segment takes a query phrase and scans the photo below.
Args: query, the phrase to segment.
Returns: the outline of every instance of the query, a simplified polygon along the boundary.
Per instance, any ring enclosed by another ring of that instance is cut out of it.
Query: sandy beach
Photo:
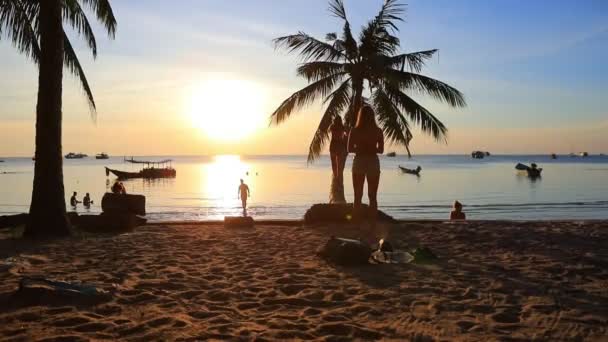
[[[363,267],[334,267],[315,257],[315,251],[332,235],[355,237],[359,234],[350,227],[333,225],[303,226],[286,222],[269,225],[258,224],[254,229],[229,229],[213,223],[148,225],[126,234],[105,236],[77,235],[67,239],[35,244],[14,237],[10,231],[0,232],[0,258],[12,260],[12,266],[0,271],[0,336],[8,341],[53,340],[204,340],[209,339],[256,340],[311,339],[348,340],[482,340],[486,341],[543,340],[606,341],[608,332],[608,222],[470,222],[462,225],[437,222],[403,222],[382,227],[399,250],[427,245],[440,259],[430,264],[371,265]],[[95,305],[68,301],[25,303],[14,295],[20,279],[25,276],[43,276],[55,279],[91,283],[111,292],[111,299]]]

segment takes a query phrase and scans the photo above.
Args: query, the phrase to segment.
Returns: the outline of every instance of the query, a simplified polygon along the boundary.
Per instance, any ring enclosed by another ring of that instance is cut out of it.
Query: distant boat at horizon
[[[82,159],[87,157],[89,156],[83,153],[75,153],[71,152],[65,155],[66,160],[67,159]]]
[[[98,154],[94,157],[97,159],[109,159],[109,155],[107,153],[103,152]]]
[[[388,157],[396,157],[396,152],[390,152],[385,155]]]

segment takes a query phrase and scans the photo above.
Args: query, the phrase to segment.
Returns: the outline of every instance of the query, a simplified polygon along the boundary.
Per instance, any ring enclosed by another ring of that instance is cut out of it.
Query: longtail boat
[[[172,160],[169,159],[160,161],[141,161],[133,159],[125,159],[123,161],[136,164],[145,164],[144,168],[138,172],[130,172],[117,170],[106,167],[106,177],[111,173],[115,175],[120,179],[147,178],[145,179],[164,178],[176,178],[176,170],[171,165]]]

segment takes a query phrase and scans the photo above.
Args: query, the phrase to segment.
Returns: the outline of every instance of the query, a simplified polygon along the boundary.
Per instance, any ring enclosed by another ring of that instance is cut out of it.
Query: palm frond
[[[406,65],[410,71],[414,72],[419,73],[425,65],[427,60],[431,59],[438,50],[436,48],[431,50],[421,51],[402,54],[390,57],[386,64],[392,68],[399,69],[404,72]]]
[[[400,44],[399,38],[390,32],[398,32],[397,21],[403,21],[402,15],[405,11],[404,5],[400,4],[398,0],[385,0],[381,9],[376,17],[369,21],[367,25],[362,30],[360,34],[360,39],[361,45],[360,49],[362,55],[368,57],[376,55],[385,55],[387,56],[395,54]]]
[[[359,49],[361,56],[367,59],[372,59],[376,56],[390,56],[395,54],[399,48],[400,42],[399,38],[391,34],[385,27],[380,27],[372,20],[368,25],[363,28],[360,34],[360,45]]]
[[[375,108],[379,123],[385,135],[391,143],[394,143],[402,145],[406,147],[408,153],[408,157],[411,157],[411,153],[409,149],[409,144],[413,137],[407,119],[402,114],[400,110],[393,102],[381,87],[373,91],[372,100]]]
[[[329,10],[331,14],[345,21],[344,23],[342,35],[339,46],[345,51],[346,57],[350,60],[352,60],[358,55],[357,50],[357,43],[353,37],[350,26],[347,16],[346,11],[343,0],[330,0],[329,5]]]
[[[343,1],[344,0],[330,0],[329,3],[329,9],[330,13],[335,16],[344,20],[347,20],[345,7]]]
[[[89,7],[96,15],[97,19],[101,22],[103,26],[106,30],[109,37],[114,39],[117,27],[117,21],[114,14],[111,6],[109,0],[80,0],[84,5]]]
[[[21,53],[32,59],[36,64],[39,61],[40,49],[35,29],[32,26],[32,20],[27,9],[22,2],[9,0],[0,0],[0,41],[4,35],[10,40],[15,48]]]
[[[280,49],[286,49],[289,53],[298,52],[303,61],[317,60],[332,61],[336,61],[344,58],[345,57],[343,53],[332,45],[321,41],[303,32],[299,32],[298,34],[285,36],[274,39],[275,48]]]
[[[349,78],[342,83],[332,94],[328,96],[325,102],[328,103],[327,107],[323,115],[309,147],[308,163],[312,163],[320,154],[329,136],[329,128],[334,118],[340,114],[349,103],[350,97],[350,91],[351,87]]]
[[[281,104],[271,115],[271,124],[275,124],[278,125],[288,118],[292,113],[313,102],[318,98],[327,96],[331,92],[335,85],[345,77],[346,73],[338,73],[319,80],[294,93],[284,101]]]
[[[405,6],[399,3],[399,0],[385,0],[383,5],[380,11],[374,20],[378,26],[378,27],[387,29],[389,28],[395,31],[399,30],[396,24],[397,21],[403,21],[402,15],[405,11]]]
[[[325,40],[328,42],[333,42],[337,40],[337,34],[334,32],[330,32],[332,33],[327,33],[326,36]]]
[[[70,25],[73,28],[82,36],[91,50],[93,57],[97,58],[97,48],[96,39],[93,31],[85,13],[77,0],[64,0],[63,13],[63,17]]]
[[[341,73],[346,71],[346,65],[342,63],[335,62],[315,61],[302,64],[297,68],[297,74],[302,77],[306,78],[308,82],[314,81],[318,81],[319,79],[327,77],[337,73]]]
[[[431,136],[437,141],[447,143],[447,129],[444,124],[429,111],[399,89],[388,84],[385,83],[384,90],[391,101],[399,108],[406,113],[409,118],[416,124],[419,126],[423,133],[429,134]]]
[[[358,45],[356,41],[353,36],[348,20],[345,20],[345,23],[343,27],[342,39],[343,43],[344,50],[346,54],[347,59],[351,60],[351,61],[357,58],[359,54],[359,50]]]
[[[390,69],[386,73],[386,78],[390,83],[398,85],[400,89],[404,89],[417,91],[422,94],[429,95],[435,99],[448,104],[453,107],[466,107],[466,101],[463,94],[460,91],[445,83],[435,79],[415,73]]]
[[[83,69],[75,52],[67,36],[64,31],[64,63],[66,68],[75,76],[79,79],[80,83],[85,94],[86,95],[90,111],[91,117],[96,122],[96,106],[92,91],[89,84]]]

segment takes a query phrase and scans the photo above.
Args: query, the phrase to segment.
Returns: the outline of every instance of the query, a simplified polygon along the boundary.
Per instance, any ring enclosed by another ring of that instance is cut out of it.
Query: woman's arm
[[[356,153],[355,138],[355,133],[353,132],[352,128],[348,135],[348,139],[347,148],[348,153]]]
[[[379,154],[383,154],[384,152],[384,137],[383,133],[379,128],[378,133],[377,150],[375,151]]]

